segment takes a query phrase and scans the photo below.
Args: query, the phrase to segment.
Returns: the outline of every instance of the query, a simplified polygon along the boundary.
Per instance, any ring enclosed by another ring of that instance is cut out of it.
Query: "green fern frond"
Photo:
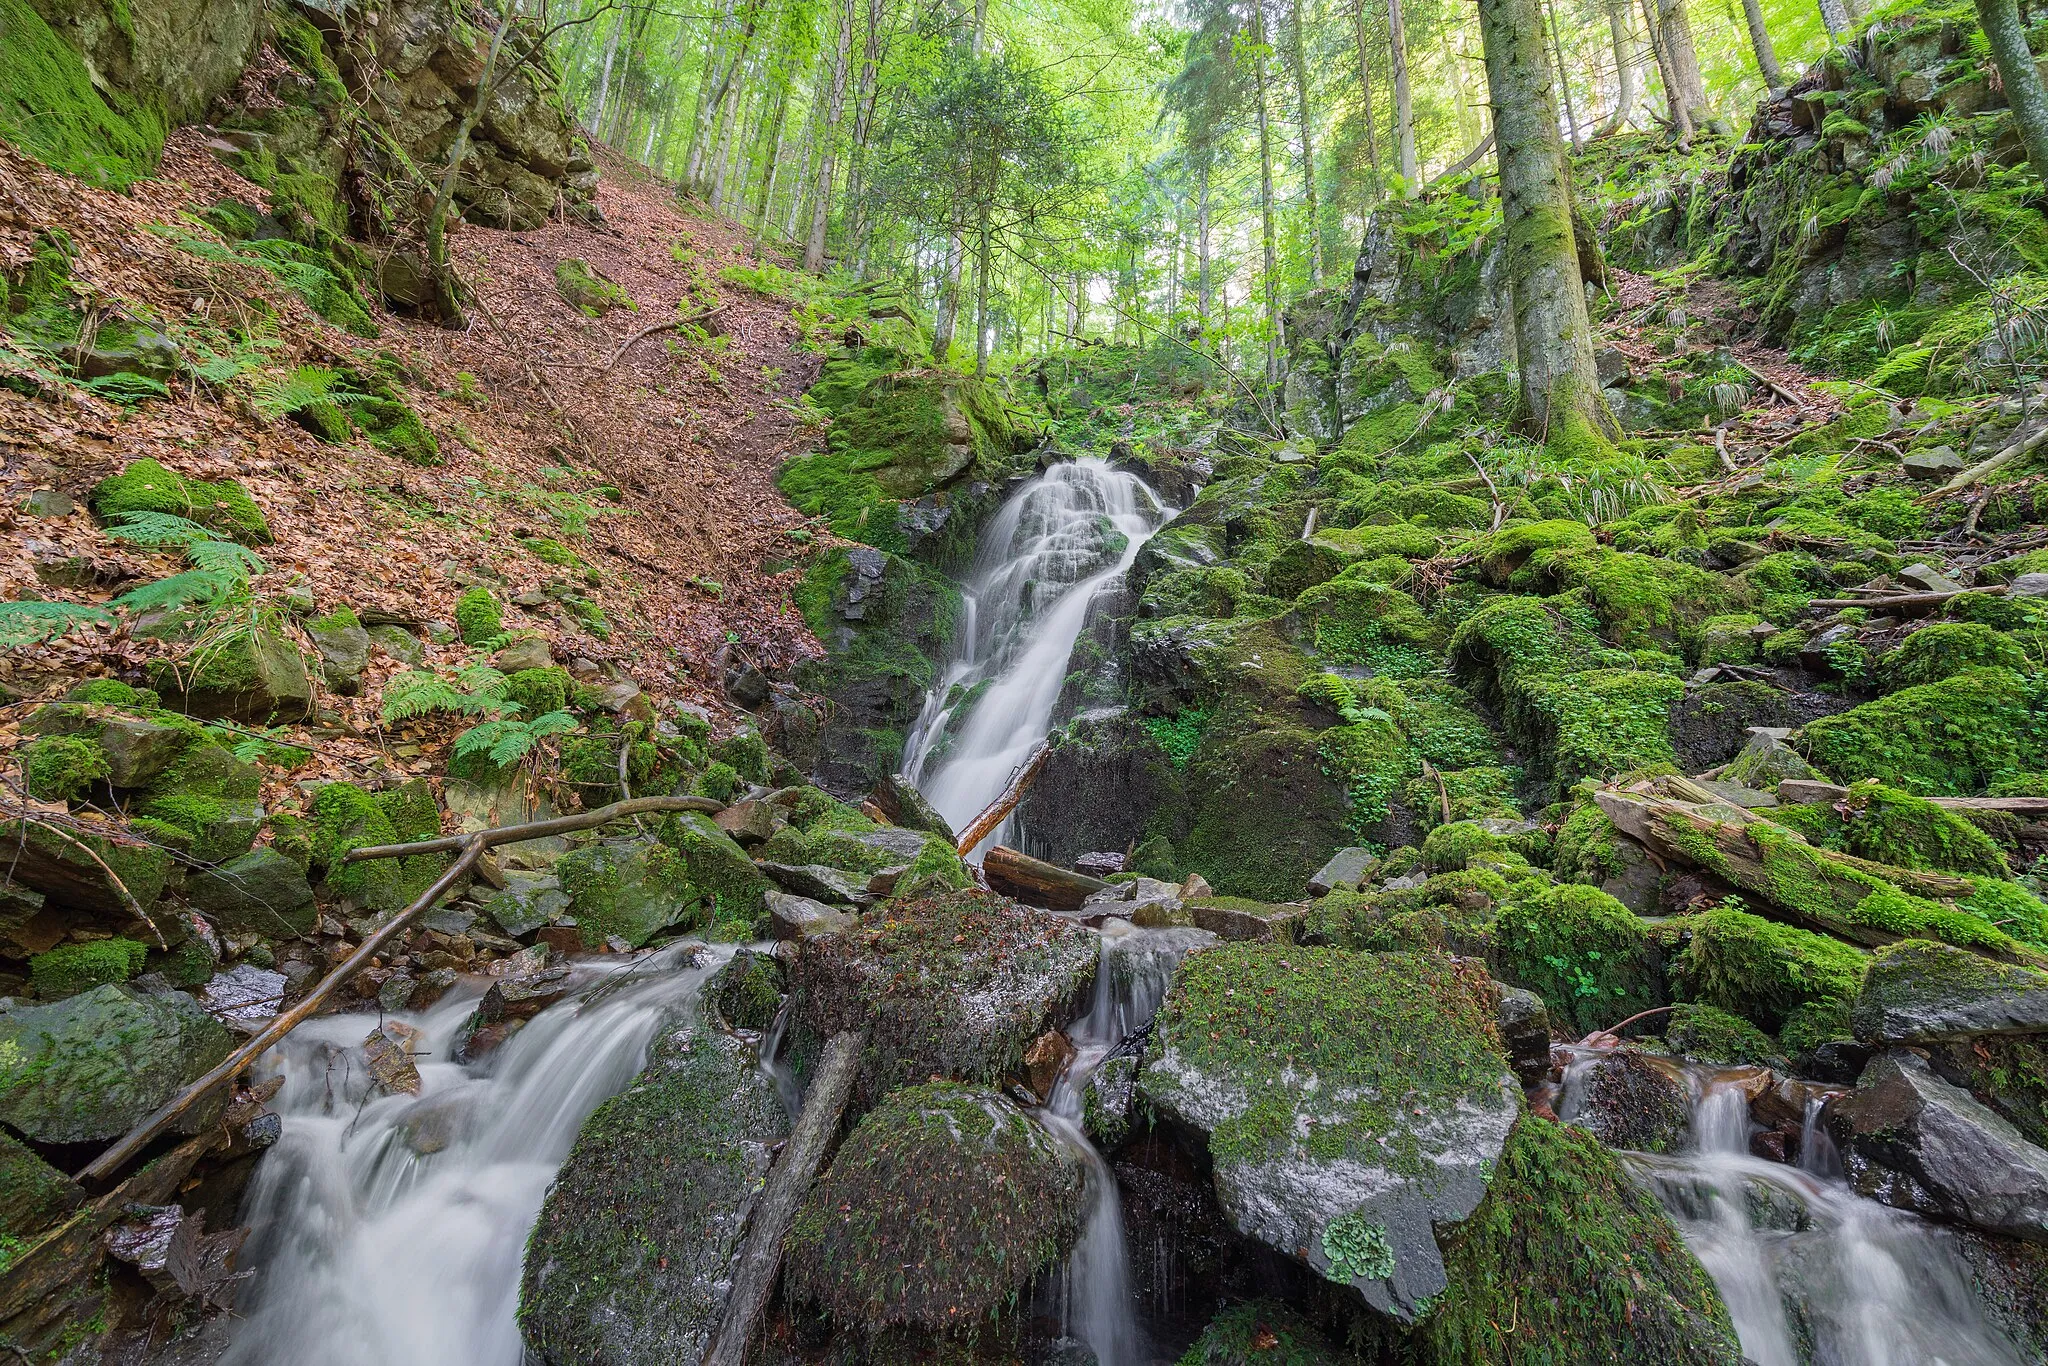
[[[197,570],[234,577],[250,577],[265,573],[268,567],[263,559],[242,545],[231,541],[211,540],[186,546],[187,558]]]
[[[112,539],[145,545],[189,547],[221,539],[216,532],[188,518],[158,511],[134,511],[119,514],[119,524],[107,528],[105,534]]]
[[[503,697],[509,685],[509,677],[501,671],[489,665],[478,664],[465,667],[456,674],[456,684],[468,693],[495,700]]]
[[[112,605],[131,614],[196,603],[208,603],[219,599],[239,581],[238,575],[192,570],[131,589],[114,599]]]
[[[13,647],[33,644],[57,638],[80,626],[112,624],[112,617],[100,607],[65,602],[19,601],[0,603],[0,646]]]
[[[555,711],[528,721],[501,719],[484,722],[467,730],[457,738],[454,753],[459,758],[483,754],[497,767],[506,767],[524,758],[542,738],[574,730],[579,724],[576,717],[565,711]]]
[[[351,388],[342,372],[327,367],[302,366],[287,375],[279,374],[268,375],[252,387],[250,404],[261,417],[275,420],[322,401],[344,407],[366,402],[373,396]]]
[[[487,666],[471,666],[452,680],[429,671],[410,671],[395,676],[385,684],[381,716],[386,724],[438,712],[465,715],[499,716],[511,707],[501,696],[507,681],[504,674]]]
[[[151,377],[128,372],[119,372],[114,374],[95,377],[82,381],[82,387],[123,407],[133,407],[147,399],[169,398],[170,391],[166,383]]]

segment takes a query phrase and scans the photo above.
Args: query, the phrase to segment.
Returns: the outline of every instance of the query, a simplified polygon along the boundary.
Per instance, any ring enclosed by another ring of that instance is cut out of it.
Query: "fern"
[[[451,679],[429,671],[415,670],[396,675],[385,684],[380,718],[387,724],[437,713],[498,716],[512,707],[502,696],[507,681],[504,674],[488,666],[470,666]]]
[[[113,600],[112,605],[131,614],[196,603],[209,603],[220,599],[240,581],[240,575],[193,570],[184,572],[128,590]]]
[[[119,525],[107,527],[105,533],[109,538],[143,545],[189,547],[221,539],[216,532],[183,516],[156,511],[135,511],[119,514]]]
[[[287,374],[268,375],[253,386],[250,399],[251,407],[264,419],[275,420],[322,401],[345,407],[366,402],[373,396],[350,387],[341,372],[327,367],[302,366]]]
[[[31,600],[0,603],[0,646],[13,647],[29,645],[57,638],[82,625],[111,625],[112,617],[101,608],[83,604]]]
[[[256,338],[243,342],[234,342],[226,352],[217,351],[203,341],[197,344],[201,356],[190,364],[191,373],[196,377],[218,388],[224,388],[243,375],[262,368],[268,351],[282,345],[279,340],[272,338]]]
[[[236,577],[252,577],[267,572],[268,566],[263,559],[239,543],[222,540],[208,540],[187,545],[186,552],[189,562],[199,571]]]
[[[456,739],[454,757],[464,758],[483,753],[495,766],[505,767],[525,757],[541,738],[574,730],[579,722],[568,711],[554,711],[527,721],[512,719],[495,719],[472,727]]]
[[[82,387],[123,407],[133,407],[148,399],[168,398],[171,392],[166,384],[152,377],[128,372],[118,372],[81,381]]]

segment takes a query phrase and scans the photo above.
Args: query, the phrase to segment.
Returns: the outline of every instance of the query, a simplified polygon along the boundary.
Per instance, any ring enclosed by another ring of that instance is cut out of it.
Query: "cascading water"
[[[1207,931],[1186,929],[1144,930],[1113,919],[1105,926],[1091,1009],[1067,1031],[1077,1051],[1039,1116],[1046,1127],[1076,1152],[1086,1166],[1088,1210],[1083,1231],[1064,1271],[1066,1331],[1088,1345],[1099,1366],[1140,1366],[1150,1360],[1148,1344],[1135,1312],[1119,1191],[1114,1174],[1086,1134],[1083,1116],[1085,1093],[1098,1068],[1150,1022],[1166,994],[1179,961],[1189,951],[1215,941]]]
[[[518,1366],[526,1358],[514,1317],[527,1234],[586,1117],[635,1076],[664,1018],[690,999],[731,950],[686,943],[617,968],[581,968],[583,991],[535,1017],[485,1061],[467,1067],[449,1060],[476,993],[455,993],[427,1012],[400,1017],[419,1029],[420,1095],[383,1095],[350,1059],[371,1024],[364,1014],[331,1016],[302,1024],[274,1053],[286,1081],[273,1105],[284,1117],[283,1137],[257,1169],[244,1210],[255,1236],[242,1264],[256,1269],[224,1366]]]
[[[1948,1233],[1920,1219],[1857,1196],[1845,1182],[1833,1146],[1817,1123],[1817,1106],[1808,1107],[1796,1169],[1750,1156],[1748,1103],[1744,1091],[1696,1068],[1690,1148],[1676,1155],[1631,1157],[1718,1286],[1734,1320],[1745,1357],[1761,1366],[2017,1366],[2023,1360],[2007,1338],[1987,1321]]]
[[[1055,466],[1025,485],[1005,503],[986,530],[964,593],[954,658],[934,688],[907,743],[904,771],[949,822],[963,826],[997,797],[1013,770],[1046,735],[1073,649],[1086,623],[1089,604],[1098,590],[1127,571],[1143,543],[1170,513],[1138,477],[1112,469],[1104,459],[1090,457]]]

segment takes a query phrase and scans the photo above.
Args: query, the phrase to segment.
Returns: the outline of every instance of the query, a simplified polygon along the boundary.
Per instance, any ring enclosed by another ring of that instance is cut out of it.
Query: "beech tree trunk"
[[[822,271],[836,163],[836,141],[843,117],[852,35],[852,0],[840,0],[837,42],[832,63],[830,89],[820,136],[822,144],[819,175],[804,256],[804,269],[814,274]]]
[[[1675,103],[1682,101],[1689,125],[1695,129],[1709,122],[1711,115],[1684,0],[1659,0],[1659,29],[1673,86],[1671,92]]]
[[[2033,169],[2040,175],[2048,175],[2048,95],[2028,43],[2026,28],[2014,0],[1976,0],[1976,9],[2004,87],[2004,93]]]
[[[1784,88],[1785,83],[1759,0],[1743,0],[1744,17],[1761,74],[1769,90],[1776,91]]]
[[[1521,393],[1532,432],[1552,445],[1574,448],[1591,441],[1603,444],[1620,433],[1600,396],[1574,231],[1570,183],[1543,47],[1543,24],[1537,0],[1480,0],[1479,11],[1494,124],[1506,236],[1505,259],[1512,291]]]
[[[1200,174],[1197,226],[1199,275],[1198,280],[1198,320],[1204,336],[1208,333],[1212,300],[1210,168],[1204,164]]]
[[[1664,40],[1658,17],[1656,0],[1641,0],[1646,23],[1646,30],[1665,90],[1674,139],[1679,146],[1688,147],[1695,128],[1689,110],[1677,93],[1677,79],[1672,70],[1668,46]]]
[[[1843,0],[1818,0],[1818,8],[1824,24],[1831,39],[1838,40],[1849,31],[1851,19]]]
[[[1391,63],[1398,169],[1403,179],[1403,197],[1411,196],[1417,191],[1419,178],[1402,0],[1388,0]]]
[[[1564,60],[1554,6],[1545,0],[1544,7],[1555,64],[1557,87],[1562,98],[1566,125],[1574,153],[1583,151],[1584,146],[1571,96],[1568,72]]]
[[[1607,11],[1612,46],[1617,68],[1617,100],[1615,109],[1596,134],[1596,138],[1612,135],[1624,127],[1632,113],[1637,95],[1635,60],[1629,50],[1626,0],[1609,0]]]

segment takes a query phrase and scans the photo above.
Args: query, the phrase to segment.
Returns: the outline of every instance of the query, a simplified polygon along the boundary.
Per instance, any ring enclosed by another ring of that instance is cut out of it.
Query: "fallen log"
[[[1816,599],[1809,602],[1805,610],[1836,610],[1849,607],[1874,608],[1913,608],[1937,606],[1965,593],[1979,593],[1989,596],[2004,595],[2008,590],[2007,585],[1993,585],[1984,587],[1864,598]]]
[[[1077,911],[1088,896],[1112,885],[1104,880],[1071,871],[1000,845],[987,850],[981,866],[991,888],[1026,903],[1057,911]]]
[[[970,822],[961,835],[956,845],[956,852],[964,857],[982,840],[992,833],[1015,808],[1042,768],[1050,752],[1050,743],[1042,742],[1013,774],[1003,790],[994,801]]]
[[[751,1215],[739,1262],[717,1331],[702,1360],[704,1366],[741,1366],[757,1325],[774,1289],[782,1255],[782,1243],[803,1199],[816,1177],[856,1081],[866,1032],[848,1030],[835,1035],[826,1044],[798,1122],[768,1178],[764,1190]]]
[[[107,1180],[139,1154],[147,1144],[214,1090],[225,1084],[322,1007],[339,989],[384,952],[384,947],[468,876],[490,847],[589,828],[650,811],[722,811],[722,804],[699,797],[654,797],[629,800],[575,815],[404,844],[360,847],[345,854],[344,863],[459,850],[457,859],[415,901],[385,921],[295,1005],[280,1014],[222,1062],[182,1090],[76,1175],[81,1182]]]

